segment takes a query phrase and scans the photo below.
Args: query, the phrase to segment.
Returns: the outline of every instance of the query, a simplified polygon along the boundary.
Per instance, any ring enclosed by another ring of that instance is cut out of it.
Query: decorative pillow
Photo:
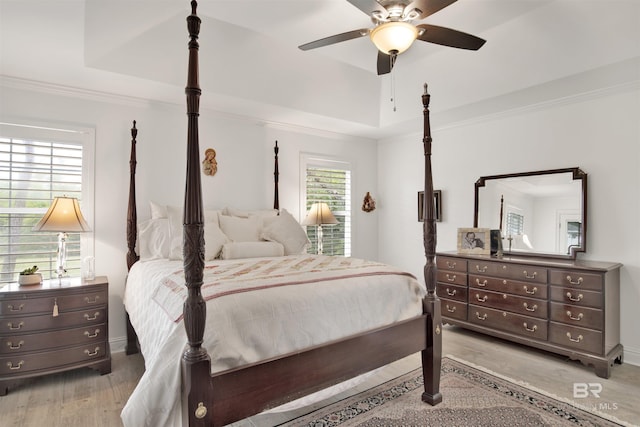
[[[218,211],[212,210],[204,211],[204,229],[205,251],[205,260],[211,260],[216,258],[219,254],[223,244],[231,240],[220,230],[218,218]],[[174,260],[183,260],[183,208],[176,206],[167,206],[166,209],[168,215],[168,219],[170,232],[170,248],[168,258]]]
[[[220,228],[233,242],[255,242],[260,241],[260,232],[263,225],[259,217],[252,217],[244,218],[225,215],[219,215]]]
[[[225,260],[244,258],[267,257],[276,257],[284,255],[284,249],[283,245],[277,242],[268,242],[264,241],[258,242],[248,242],[231,242],[223,245],[221,258]]]
[[[223,215],[245,218],[252,216],[269,217],[273,217],[278,215],[278,211],[275,209],[253,210],[242,210],[233,208],[225,207],[222,212]]]
[[[167,207],[163,205],[160,205],[152,201],[149,202],[150,206],[151,216],[152,219],[167,218],[168,216],[167,211]]]
[[[158,219],[151,219],[138,224],[138,247],[141,260],[147,260],[163,258],[169,258],[171,237],[169,222],[168,218],[160,218]]]
[[[285,255],[293,255],[303,253],[310,242],[303,228],[289,212],[283,209],[278,217],[264,219],[264,228],[261,234],[261,238],[265,240],[279,242],[284,246]]]
[[[223,233],[218,224],[216,215],[216,222],[205,222],[204,227],[205,255],[205,261],[209,261],[218,257],[224,245],[230,242],[230,239]]]

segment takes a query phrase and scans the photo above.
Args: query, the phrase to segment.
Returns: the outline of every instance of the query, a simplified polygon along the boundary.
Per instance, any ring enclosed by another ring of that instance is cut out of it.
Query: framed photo
[[[458,228],[457,251],[458,253],[482,255],[489,255],[491,248],[491,242],[490,229],[486,228]]]
[[[434,190],[434,196],[435,218],[436,222],[442,222],[442,204],[441,206],[442,197],[441,190]],[[424,214],[423,210],[424,202],[424,191],[418,191],[418,221],[423,222],[424,220]]]

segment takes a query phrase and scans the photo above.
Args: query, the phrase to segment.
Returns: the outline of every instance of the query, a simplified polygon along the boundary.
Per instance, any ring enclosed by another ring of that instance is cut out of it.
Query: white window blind
[[[507,212],[506,229],[506,235],[509,236],[521,235],[524,234],[524,216],[520,214],[513,212]]]
[[[18,273],[28,267],[37,265],[44,278],[56,277],[57,233],[31,231],[33,227],[47,210],[54,197],[63,195],[78,198],[82,206],[83,192],[83,166],[86,162],[83,144],[73,139],[79,139],[70,132],[62,132],[55,130],[46,131],[41,128],[20,127],[19,132],[7,132],[6,129],[16,130],[4,124],[0,129],[0,283],[16,282]],[[67,248],[67,271],[69,276],[79,276],[81,261],[81,237],[79,233],[68,233]],[[56,136],[50,140],[41,137],[48,133]],[[20,134],[20,137],[6,136],[11,133]],[[68,133],[69,141],[64,140],[64,134]],[[36,138],[23,137],[32,133]],[[91,210],[83,208],[83,212]]]
[[[331,255],[351,256],[351,173],[349,163],[340,161],[317,159],[307,159],[305,171],[305,187],[306,191],[305,214],[315,202],[323,202],[327,203],[339,224],[323,226],[323,254]],[[317,253],[317,226],[307,226],[307,234],[312,244],[309,249],[309,253]]]

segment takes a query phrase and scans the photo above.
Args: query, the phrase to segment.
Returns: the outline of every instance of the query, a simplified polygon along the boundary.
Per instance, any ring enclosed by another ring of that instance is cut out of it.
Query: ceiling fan
[[[408,49],[416,39],[427,42],[468,50],[477,50],[484,45],[485,40],[463,32],[448,28],[426,24],[414,25],[412,21],[426,18],[458,0],[346,0],[369,16],[375,25],[373,29],[365,28],[334,35],[298,46],[302,50],[308,50],[358,38],[368,35],[378,49],[377,68],[378,75],[390,73],[398,55]]]

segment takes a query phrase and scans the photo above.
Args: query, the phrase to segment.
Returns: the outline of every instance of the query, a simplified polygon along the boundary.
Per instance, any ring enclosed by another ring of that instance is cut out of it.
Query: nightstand
[[[84,367],[89,367],[103,374],[111,373],[111,358],[108,339],[108,277],[100,276],[91,281],[72,278],[45,280],[41,285],[29,286],[20,286],[16,283],[7,285],[0,289],[0,396],[6,395],[10,386],[22,379]]]

